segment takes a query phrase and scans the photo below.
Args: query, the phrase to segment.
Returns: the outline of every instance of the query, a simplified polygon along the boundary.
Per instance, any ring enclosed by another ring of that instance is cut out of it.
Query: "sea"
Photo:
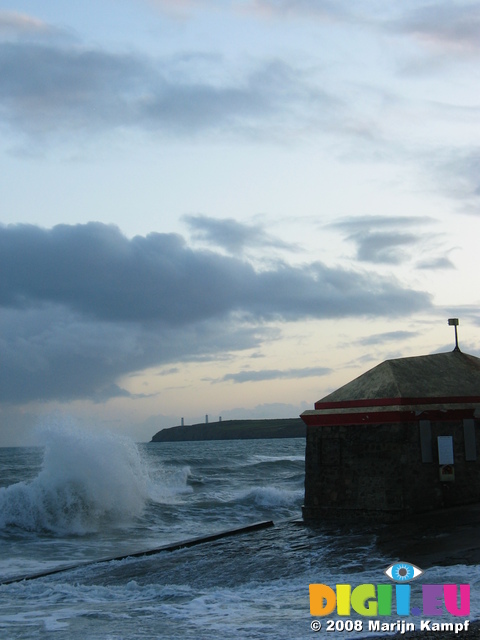
[[[364,624],[364,632],[342,628],[342,621],[329,631],[323,618],[320,632],[311,629],[314,618],[310,615],[309,584],[356,584],[388,582],[383,571],[399,558],[385,557],[377,550],[375,534],[363,532],[355,526],[336,528],[326,523],[313,527],[303,524],[301,514],[304,486],[304,439],[247,440],[138,444],[115,433],[58,424],[43,428],[38,447],[0,448],[0,637],[4,639],[104,640],[157,639],[249,639],[358,638],[371,636]],[[429,583],[470,583],[472,590],[471,619],[480,618],[476,595],[480,587],[479,567],[461,565],[428,569]],[[272,526],[203,541],[215,534],[272,521]],[[195,539],[196,545],[132,557],[137,553]],[[37,577],[33,576],[63,568],[61,572]]]

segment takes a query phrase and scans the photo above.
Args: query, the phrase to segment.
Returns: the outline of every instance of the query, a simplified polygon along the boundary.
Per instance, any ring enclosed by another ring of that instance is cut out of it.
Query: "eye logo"
[[[391,579],[396,582],[400,583],[404,583],[409,582],[414,579],[418,577],[424,573],[421,569],[414,565],[406,562],[400,562],[391,565],[386,569],[384,573]]]

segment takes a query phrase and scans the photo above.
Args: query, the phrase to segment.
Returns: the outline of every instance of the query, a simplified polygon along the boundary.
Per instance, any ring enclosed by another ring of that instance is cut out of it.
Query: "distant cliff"
[[[159,431],[152,437],[152,442],[168,442],[191,441],[220,440],[247,439],[288,438],[306,437],[306,426],[300,418],[287,419],[239,420],[227,420],[218,422],[202,423],[191,425],[177,426]]]

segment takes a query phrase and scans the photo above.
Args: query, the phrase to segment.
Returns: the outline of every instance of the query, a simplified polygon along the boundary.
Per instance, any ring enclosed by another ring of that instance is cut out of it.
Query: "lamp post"
[[[460,350],[458,344],[458,340],[457,327],[459,324],[459,319],[457,318],[451,318],[449,319],[448,320],[448,324],[455,327],[455,347],[453,351],[457,351],[460,352]]]

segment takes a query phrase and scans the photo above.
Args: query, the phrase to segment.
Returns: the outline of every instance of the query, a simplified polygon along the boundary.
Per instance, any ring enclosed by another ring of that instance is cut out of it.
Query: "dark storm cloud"
[[[412,234],[396,232],[360,232],[348,237],[357,244],[357,260],[375,263],[400,264],[405,260],[405,253],[399,247],[410,247],[418,241],[418,237]]]
[[[247,261],[207,251],[194,250],[178,235],[157,233],[127,239],[116,227],[97,223],[76,226],[60,225],[48,230],[29,225],[0,226],[0,400],[10,402],[35,400],[113,397],[127,393],[114,384],[120,376],[157,365],[225,357],[230,351],[260,347],[263,342],[279,338],[279,330],[265,325],[265,321],[296,321],[308,318],[329,318],[363,316],[401,316],[429,308],[431,304],[429,294],[403,288],[396,281],[369,274],[328,267],[319,262],[296,267],[282,264],[268,270],[258,271]]]
[[[232,309],[234,293],[252,276],[253,270],[248,264],[233,261],[226,262],[219,256],[210,252],[195,252],[188,248],[180,236],[172,234],[153,234],[128,240],[116,227],[95,223],[74,226],[59,225],[50,230],[22,225],[0,228],[0,270],[9,276],[0,286],[0,304],[20,307],[26,302],[64,304],[80,313],[108,321],[159,321],[177,325],[220,315]],[[204,286],[219,281],[219,288]],[[217,278],[220,270],[224,278]]]
[[[408,248],[420,241],[418,237],[412,233],[406,233],[399,230],[417,221],[413,218],[405,217],[384,218],[377,216],[356,219],[352,218],[335,223],[330,227],[343,231],[347,240],[353,242],[356,247],[356,260],[374,263],[399,264],[408,258],[402,248]]]
[[[266,327],[254,326],[231,319],[200,321],[194,325],[179,327],[169,327],[159,323],[127,323],[103,322],[84,317],[63,306],[45,304],[27,309],[0,309],[0,402],[16,404],[32,401],[68,401],[85,398],[98,402],[117,397],[135,397],[115,382],[119,377],[149,367],[181,361],[204,361],[222,357],[230,351],[258,347],[266,341],[279,337],[276,330]]]
[[[3,307],[23,308],[46,303],[63,305],[84,316],[110,322],[159,322],[176,327],[212,318],[224,317],[233,312],[240,312],[256,319],[353,316],[360,314],[384,313],[396,315],[420,308],[424,303],[424,294],[406,290],[391,281],[338,268],[332,269],[318,261],[297,268],[283,263],[272,269],[257,272],[249,262],[209,251],[192,250],[179,235],[154,233],[127,239],[117,227],[96,223],[82,225],[60,225],[48,230],[29,225],[13,225],[0,228],[0,303]]]
[[[236,373],[226,375],[217,382],[232,381],[236,383],[252,382],[279,379],[286,379],[312,377],[322,376],[331,373],[331,369],[322,367],[309,367],[311,368],[306,368],[282,370],[273,370],[243,371]]]
[[[414,251],[418,252],[418,245],[422,246],[424,253],[429,251],[428,244],[434,235],[424,233],[423,226],[435,223],[434,219],[428,217],[414,216],[360,216],[347,218],[331,224],[327,227],[342,232],[345,238],[356,246],[356,256],[357,260],[370,263],[385,264],[400,264],[410,260]],[[420,268],[446,268],[448,264],[437,255],[434,257],[428,256],[416,265]]]
[[[262,61],[248,71],[229,70],[220,56],[182,55],[156,60],[132,53],[117,53],[81,46],[75,42],[62,43],[53,38],[43,42],[22,39],[0,42],[0,119],[27,135],[42,139],[49,134],[71,132],[89,133],[133,128],[170,135],[182,135],[205,131],[250,134],[258,130],[264,135],[285,117],[304,117],[308,113],[331,109],[338,101],[321,90],[310,87],[302,72],[279,60]]]
[[[202,215],[189,215],[184,218],[193,232],[193,237],[223,248],[233,254],[238,254],[251,247],[266,247],[288,249],[293,249],[294,246],[274,237],[266,232],[262,225],[258,224],[247,224],[239,222],[233,219],[220,219]]]

